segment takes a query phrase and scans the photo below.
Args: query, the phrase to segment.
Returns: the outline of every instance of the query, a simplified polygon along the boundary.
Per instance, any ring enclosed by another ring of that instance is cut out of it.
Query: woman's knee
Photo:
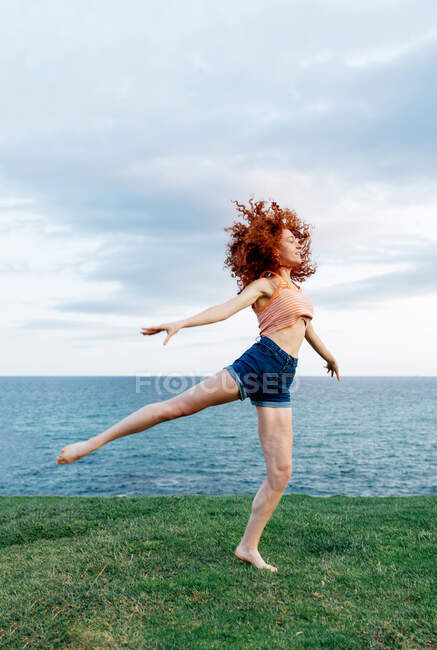
[[[162,417],[167,420],[170,420],[185,416],[191,415],[201,410],[206,407],[205,400],[201,395],[199,389],[199,385],[197,385],[180,394],[162,402],[161,411]]]
[[[175,419],[187,414],[186,413],[183,404],[175,401],[171,398],[160,403],[159,413],[163,421],[167,421]]]
[[[270,471],[267,478],[272,489],[277,490],[282,490],[286,488],[291,477],[292,473],[292,467],[291,463],[279,468]]]

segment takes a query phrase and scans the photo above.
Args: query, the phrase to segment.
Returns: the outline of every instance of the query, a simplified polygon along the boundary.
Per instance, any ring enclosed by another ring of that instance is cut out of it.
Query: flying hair
[[[318,265],[311,262],[311,237],[310,230],[314,227],[304,222],[295,211],[285,208],[281,209],[277,202],[271,201],[271,206],[265,207],[266,202],[262,200],[255,202],[250,198],[249,207],[237,201],[233,201],[238,211],[242,216],[242,221],[234,221],[233,225],[223,229],[231,232],[231,238],[227,245],[224,266],[229,268],[232,277],[237,277],[237,284],[239,288],[238,294],[249,284],[260,276],[263,271],[270,270],[277,272],[280,266],[278,250],[283,229],[287,228],[292,232],[301,245],[301,267],[291,270],[291,279],[298,282],[306,279],[316,272]]]

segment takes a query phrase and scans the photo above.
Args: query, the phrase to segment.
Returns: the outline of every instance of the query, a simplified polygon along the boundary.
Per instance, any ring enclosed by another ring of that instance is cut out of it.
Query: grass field
[[[259,549],[264,559],[278,567],[278,573],[257,569],[232,555],[247,523],[253,496],[187,496],[117,498],[83,497],[0,497],[1,648],[191,648],[437,648],[436,578],[436,496],[389,497],[315,497],[285,494],[263,533]]]

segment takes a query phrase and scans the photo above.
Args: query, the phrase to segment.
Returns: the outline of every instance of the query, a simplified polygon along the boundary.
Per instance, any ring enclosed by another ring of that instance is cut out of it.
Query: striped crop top
[[[294,287],[280,276],[272,271],[264,271],[260,277],[267,273],[277,276],[280,281],[269,301],[264,306],[256,309],[252,303],[252,309],[256,313],[259,323],[260,335],[262,336],[295,324],[299,317],[306,316],[311,319],[313,318],[313,306],[310,298],[304,295],[301,288],[292,281]]]

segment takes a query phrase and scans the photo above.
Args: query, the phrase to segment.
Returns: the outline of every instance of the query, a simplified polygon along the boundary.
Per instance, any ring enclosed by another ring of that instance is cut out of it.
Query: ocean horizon
[[[2,426],[0,438],[0,495],[70,495],[87,496],[203,494],[255,494],[266,475],[265,462],[258,436],[256,409],[248,399],[211,407],[190,416],[163,423],[143,432],[118,439],[71,465],[56,465],[56,456],[66,444],[98,434],[146,404],[167,399],[200,381],[204,376],[144,375],[136,376],[0,376],[0,410]],[[293,405],[293,473],[284,494],[303,493],[315,496],[347,495],[352,496],[385,496],[432,495],[437,493],[437,377],[345,376],[341,378],[302,376],[297,373],[291,392]]]

